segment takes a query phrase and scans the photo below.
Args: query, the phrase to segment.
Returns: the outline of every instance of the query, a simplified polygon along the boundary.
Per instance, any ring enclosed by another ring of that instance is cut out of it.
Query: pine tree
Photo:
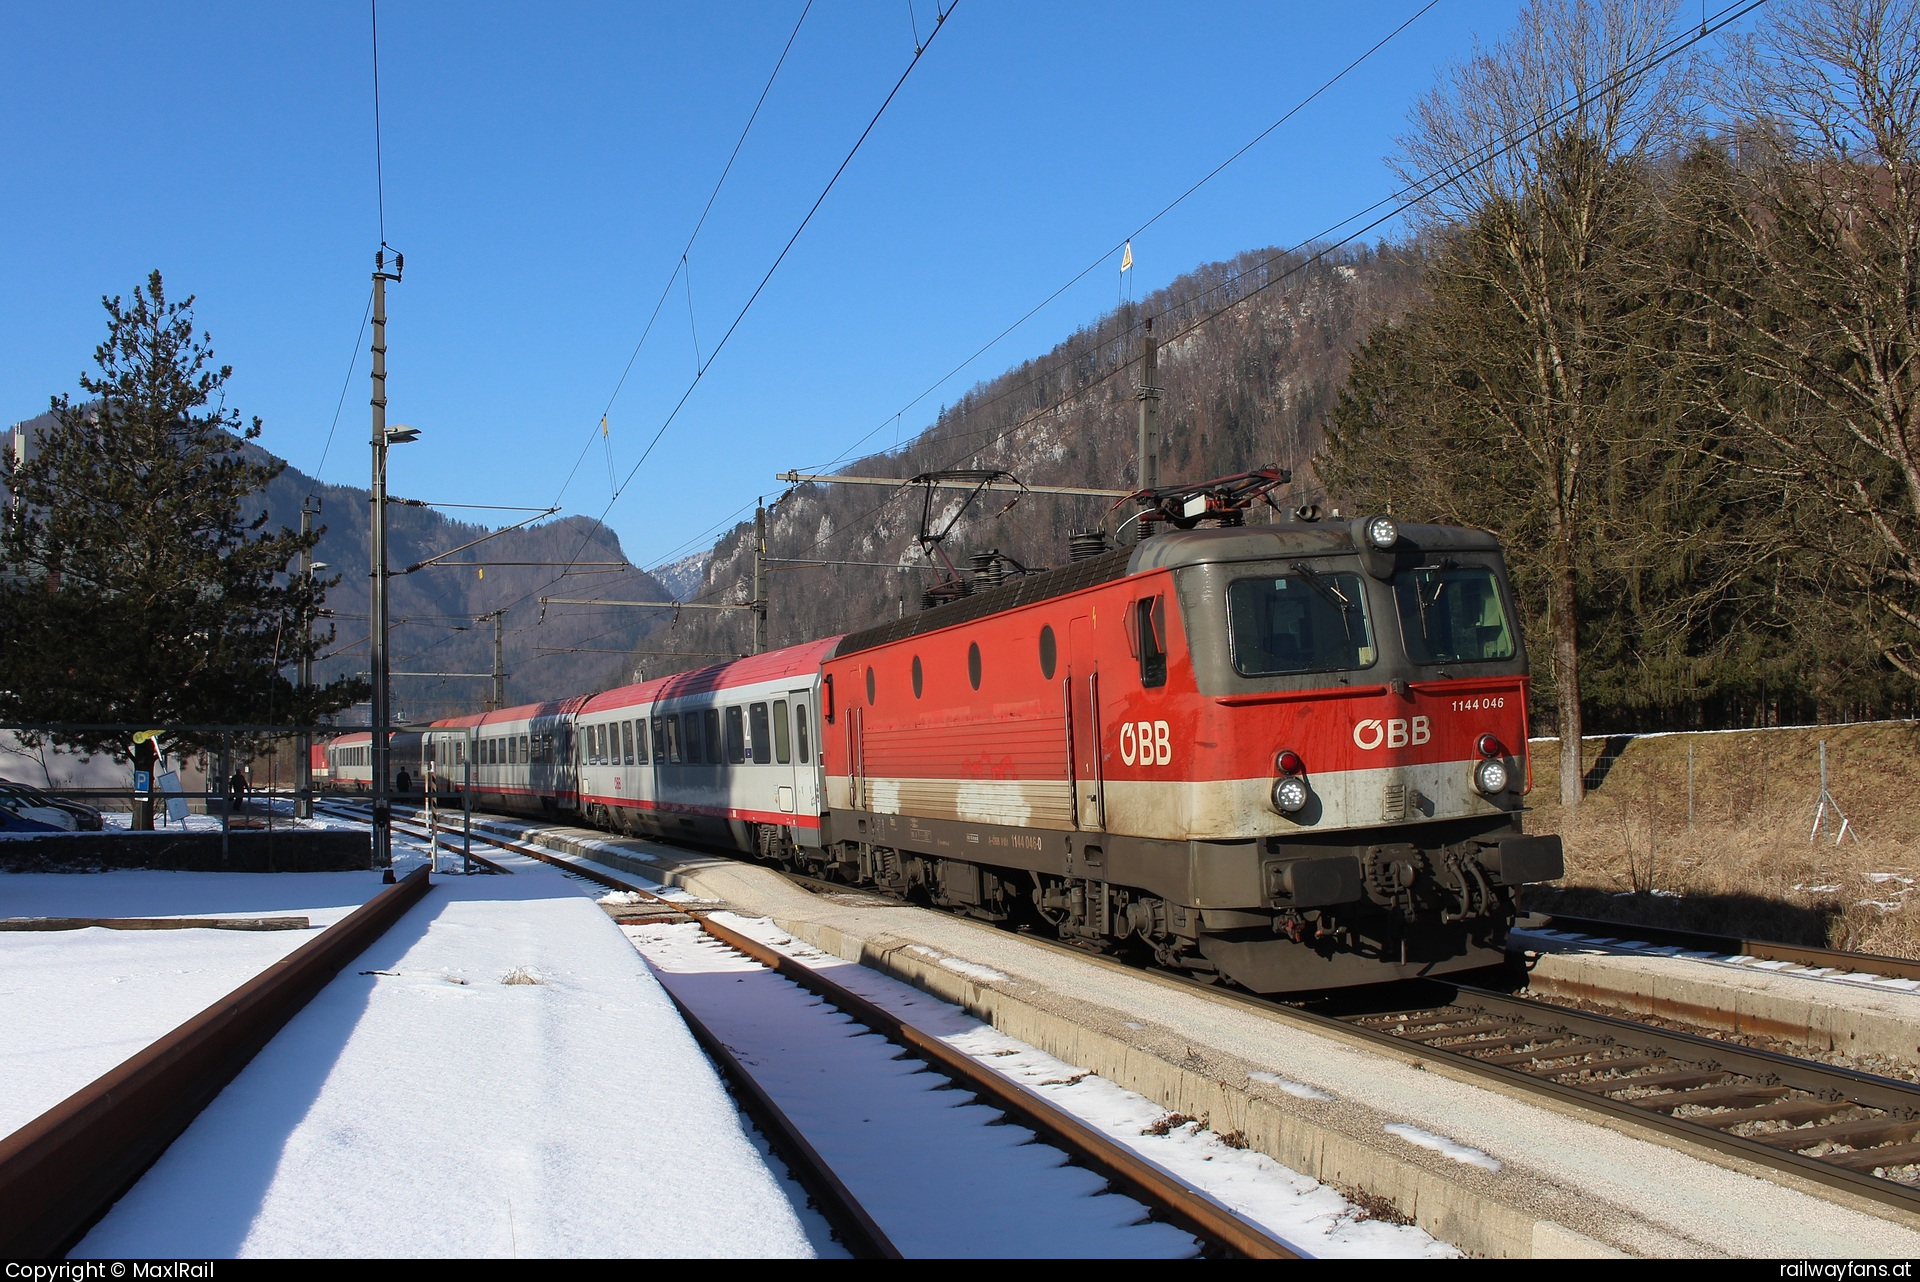
[[[288,566],[318,539],[283,528],[268,532],[259,495],[285,465],[241,444],[260,435],[260,419],[246,423],[223,399],[232,368],[215,364],[209,334],[194,335],[193,297],[170,303],[157,270],[131,300],[103,299],[110,331],[94,354],[97,372],[79,377],[86,399],[53,398],[54,425],[25,464],[0,463],[11,505],[0,533],[0,721],[33,724],[114,724],[167,729],[167,746],[187,753],[226,746],[226,736],[177,728],[194,725],[307,724],[364,696],[364,682],[349,677],[303,692],[284,673],[332,639],[309,626],[332,580],[309,585]],[[153,765],[153,745],[132,745],[127,731],[64,728],[44,736],[71,748]]]

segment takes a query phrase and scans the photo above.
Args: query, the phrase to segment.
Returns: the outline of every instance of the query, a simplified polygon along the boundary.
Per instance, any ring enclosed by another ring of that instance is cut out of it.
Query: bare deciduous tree
[[[1905,674],[1920,680],[1920,367],[1914,363],[1920,350],[1920,11],[1911,0],[1803,0],[1772,12],[1765,26],[1736,46],[1721,87],[1724,103],[1741,127],[1722,198],[1711,203],[1719,234],[1736,250],[1735,268],[1699,289],[1701,313],[1745,378],[1702,380],[1699,392],[1742,437],[1747,465],[1789,481],[1813,501],[1813,517],[1798,526],[1868,603],[1882,655]]]
[[[1489,319],[1506,340],[1462,348],[1470,376],[1461,385],[1490,438],[1515,458],[1521,483],[1510,499],[1540,506],[1550,577],[1548,597],[1562,762],[1562,804],[1576,807],[1582,796],[1579,624],[1581,543],[1592,529],[1583,509],[1603,418],[1594,386],[1625,346],[1609,321],[1617,279],[1606,250],[1639,202],[1622,194],[1621,181],[1635,162],[1663,149],[1686,125],[1692,89],[1692,69],[1683,57],[1660,58],[1675,7],[1669,0],[1542,0],[1525,8],[1507,38],[1446,69],[1438,85],[1418,101],[1394,164],[1408,182],[1441,173],[1449,180],[1420,207],[1431,229],[1476,243],[1442,257],[1435,270],[1460,290],[1478,292],[1501,317]]]

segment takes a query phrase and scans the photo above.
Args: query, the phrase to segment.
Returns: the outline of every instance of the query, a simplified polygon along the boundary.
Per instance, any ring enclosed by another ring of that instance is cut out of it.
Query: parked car
[[[3,804],[0,804],[0,833],[14,832],[31,833],[40,833],[66,830],[54,824],[35,820]]]
[[[101,811],[87,804],[62,798],[57,798],[26,785],[0,779],[0,792],[14,793],[25,798],[33,806],[61,811],[75,820],[75,831],[101,831],[104,827],[104,819]]]
[[[18,816],[55,830],[76,831],[81,827],[78,818],[63,808],[50,804],[50,800],[32,790],[20,785],[0,783],[0,806]]]

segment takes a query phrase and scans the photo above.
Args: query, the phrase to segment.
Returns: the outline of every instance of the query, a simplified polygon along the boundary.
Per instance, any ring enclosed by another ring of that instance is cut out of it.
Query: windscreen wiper
[[[1315,592],[1341,612],[1346,639],[1350,644],[1353,640],[1352,620],[1353,602],[1327,576],[1302,562],[1293,562],[1289,568],[1300,573]]]

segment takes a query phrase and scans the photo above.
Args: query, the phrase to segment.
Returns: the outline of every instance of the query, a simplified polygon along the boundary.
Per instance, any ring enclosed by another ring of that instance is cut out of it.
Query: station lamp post
[[[390,735],[390,694],[388,632],[388,566],[386,536],[386,486],[388,446],[417,440],[417,429],[386,425],[386,394],[385,283],[400,280],[404,257],[395,253],[391,272],[386,269],[384,245],[376,254],[372,316],[372,468],[370,677],[373,685],[370,748],[373,803],[372,862],[382,870],[384,881],[392,882],[389,739]]]

